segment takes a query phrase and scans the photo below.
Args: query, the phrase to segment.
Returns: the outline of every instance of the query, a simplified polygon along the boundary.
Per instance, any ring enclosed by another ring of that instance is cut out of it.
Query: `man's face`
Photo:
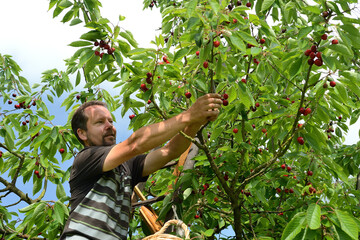
[[[84,141],[86,146],[107,146],[112,145],[116,143],[116,129],[113,125],[113,120],[110,113],[107,108],[99,105],[88,106],[84,111],[84,114],[88,117],[87,126],[87,131],[84,131],[84,135],[86,138]]]

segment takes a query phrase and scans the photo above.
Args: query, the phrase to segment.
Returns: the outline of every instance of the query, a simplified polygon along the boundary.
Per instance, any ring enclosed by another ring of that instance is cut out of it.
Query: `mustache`
[[[104,137],[111,136],[115,137],[115,133],[112,131],[108,131],[110,132],[106,132],[104,135]]]

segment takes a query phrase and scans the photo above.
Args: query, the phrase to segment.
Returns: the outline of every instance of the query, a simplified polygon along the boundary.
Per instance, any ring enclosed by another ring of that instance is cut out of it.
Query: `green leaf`
[[[301,71],[302,73],[302,62],[303,62],[301,57],[298,57],[296,61],[291,65],[289,70],[290,78],[292,78],[299,74]]]
[[[210,0],[210,3],[209,3],[215,14],[216,15],[217,15],[220,9],[220,6],[217,0]]]
[[[73,19],[70,23],[70,26],[73,26],[78,24],[82,22],[82,20],[78,18]]]
[[[205,231],[204,234],[206,237],[209,237],[213,235],[214,233],[214,229],[209,229]]]
[[[351,215],[344,211],[343,211],[336,209],[335,208],[335,212],[340,222],[341,229],[346,233],[353,239],[358,239],[358,236],[359,232],[358,227],[355,221]]]
[[[106,35],[106,33],[98,31],[99,30],[94,30],[90,31],[86,33],[81,35],[80,38],[81,39],[91,41],[96,41],[96,40],[104,38]]]
[[[243,41],[238,34],[239,33],[233,33],[233,34],[229,36],[229,38],[232,44],[233,45],[238,49],[243,52],[247,51],[246,50],[246,47]]]
[[[241,31],[238,32],[238,33],[241,38],[246,42],[251,44],[255,46],[258,46],[258,44],[255,38],[250,35],[249,33]]]
[[[276,0],[264,0],[261,7],[261,12],[265,11],[271,7],[275,1]]]
[[[302,8],[304,9],[316,14],[316,15],[320,15],[321,13],[321,11],[319,7],[315,6],[307,6]]]
[[[189,47],[185,47],[187,48],[183,48],[176,52],[174,56],[174,61],[173,59],[174,63],[177,59],[184,58],[182,57],[186,56],[189,51]]]
[[[137,44],[138,45],[134,38],[133,37],[131,33],[132,32],[126,31],[124,32],[123,30],[119,35],[126,39],[134,48],[137,48]]]
[[[284,230],[282,235],[281,240],[291,240],[295,238],[301,231],[303,222],[304,222],[305,218],[305,214],[304,212],[300,212],[295,215],[286,226]]]
[[[75,41],[71,43],[70,42],[69,46],[76,47],[80,47],[93,45],[93,44],[92,42],[84,41]]]
[[[54,207],[54,219],[58,222],[62,224],[64,224],[65,217],[65,213],[64,210],[60,204],[60,202],[55,202]]]
[[[57,184],[56,193],[57,198],[60,199],[66,196],[66,193],[62,184]]]
[[[299,32],[298,37],[299,40],[307,36],[313,29],[313,27],[309,26],[310,27],[301,28]]]
[[[353,56],[352,50],[351,52],[345,45],[338,43],[340,44],[333,44],[328,46],[328,48],[344,56],[345,57],[350,58],[354,57]]]
[[[198,3],[198,0],[190,0],[192,1],[188,2],[187,7],[187,16],[190,17],[192,16]]]
[[[354,26],[351,24],[346,24],[339,27],[341,28],[345,31],[351,35],[356,36],[354,37],[360,38],[360,34],[359,29],[358,29]]]
[[[59,6],[62,8],[67,8],[73,5],[73,3],[67,0],[63,0],[59,3],[58,7]]]
[[[309,205],[307,212],[307,222],[310,229],[316,229],[320,228],[321,224],[321,209],[319,205],[315,203],[313,203]]]

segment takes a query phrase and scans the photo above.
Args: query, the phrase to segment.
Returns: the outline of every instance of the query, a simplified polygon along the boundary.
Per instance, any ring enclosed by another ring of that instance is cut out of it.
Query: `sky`
[[[75,48],[68,46],[71,42],[78,40],[81,34],[89,30],[82,27],[82,24],[70,27],[68,23],[61,23],[61,17],[53,19],[52,16],[53,9],[48,12],[48,5],[49,1],[43,0],[30,1],[28,0],[9,0],[11,1],[0,0],[1,7],[0,22],[2,23],[0,37],[0,53],[11,55],[22,69],[21,75],[28,79],[31,85],[36,82],[41,82],[41,73],[46,70],[56,68],[59,70],[66,70],[64,59],[68,58],[74,54]],[[120,15],[125,16],[125,20],[120,23],[121,28],[131,31],[138,43],[140,47],[155,47],[149,43],[155,36],[160,34],[161,18],[159,11],[155,8],[153,10],[147,9],[143,11],[143,6],[142,1],[137,0],[133,1],[115,0],[103,0],[102,16],[106,16],[112,23],[116,24]],[[126,115],[122,120],[120,114],[115,125],[118,130],[118,141],[122,141],[132,133],[123,126],[128,126],[129,120]],[[354,144],[360,140],[359,136],[360,120],[357,123],[351,126],[347,135],[344,143],[349,145]],[[66,123],[66,118],[56,118],[56,124],[60,125]],[[58,108],[50,108],[50,113],[56,115]],[[55,194],[50,188],[48,195]],[[65,185],[65,189],[69,196],[69,189]],[[72,160],[66,163],[71,164]]]

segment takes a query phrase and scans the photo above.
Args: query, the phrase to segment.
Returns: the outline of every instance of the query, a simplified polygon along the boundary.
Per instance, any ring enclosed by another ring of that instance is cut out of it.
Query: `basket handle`
[[[176,225],[179,227],[180,227],[184,230],[185,234],[185,238],[188,239],[190,238],[190,232],[186,225],[182,221],[173,219],[174,220],[171,220],[167,221],[164,225],[155,235],[158,234],[163,234],[166,230],[171,224]]]

